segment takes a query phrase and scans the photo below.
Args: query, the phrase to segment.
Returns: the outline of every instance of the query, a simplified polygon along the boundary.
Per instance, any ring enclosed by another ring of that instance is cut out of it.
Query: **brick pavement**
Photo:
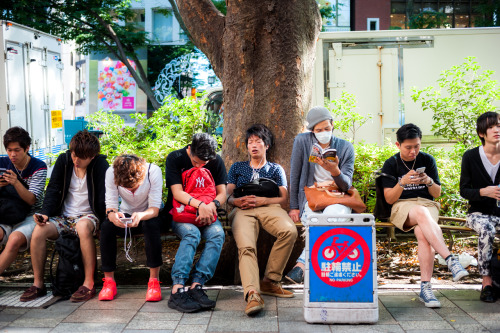
[[[379,290],[379,322],[374,325],[311,325],[304,322],[302,310],[303,290],[295,289],[296,297],[291,299],[278,299],[274,297],[264,296],[267,309],[253,318],[247,317],[243,312],[245,305],[240,287],[214,287],[208,291],[209,298],[217,299],[216,310],[190,314],[183,314],[168,308],[167,303],[170,292],[169,288],[163,288],[163,301],[156,303],[144,303],[145,288],[119,288],[119,296],[113,302],[100,302],[95,298],[83,304],[75,304],[68,301],[59,302],[45,309],[6,308],[0,311],[0,332],[187,332],[352,332],[500,332],[500,300],[493,304],[479,302],[479,285],[437,286],[436,295],[443,305],[441,309],[428,309],[418,299],[418,286],[400,285],[382,285]]]

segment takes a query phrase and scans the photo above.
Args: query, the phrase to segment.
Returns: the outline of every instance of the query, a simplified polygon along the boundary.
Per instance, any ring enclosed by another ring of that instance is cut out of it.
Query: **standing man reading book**
[[[306,222],[309,214],[313,213],[308,204],[304,190],[304,186],[312,186],[315,182],[334,181],[341,191],[346,192],[352,186],[352,177],[354,170],[354,162],[355,158],[353,145],[347,141],[333,136],[333,118],[329,110],[324,107],[316,106],[309,111],[306,118],[308,123],[307,128],[310,132],[302,133],[295,138],[292,153],[290,179],[290,208],[289,215],[295,223],[300,222]],[[293,283],[302,283],[304,278],[305,258],[305,251],[303,250],[295,266],[285,277]],[[315,144],[319,145],[323,150],[330,149],[336,149],[337,157],[333,160],[322,158],[316,158],[316,164],[309,161],[311,152]],[[322,213],[332,215],[347,214],[351,213],[351,208],[336,203],[325,208]]]

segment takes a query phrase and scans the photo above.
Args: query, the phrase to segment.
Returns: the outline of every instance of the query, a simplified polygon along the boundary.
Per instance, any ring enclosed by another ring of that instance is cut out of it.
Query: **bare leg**
[[[9,236],[6,246],[0,255],[0,275],[9,267],[16,258],[20,248],[26,246],[27,240],[25,236],[21,232],[15,231]],[[0,228],[0,232],[4,237],[5,235],[2,228]]]
[[[492,277],[488,275],[483,275],[482,278],[482,285],[483,289],[484,287],[490,285],[491,287],[492,283]]]
[[[157,267],[153,268],[150,268],[150,278],[156,278],[158,281],[159,279],[160,266]]]
[[[92,289],[94,286],[94,274],[96,262],[96,249],[95,242],[93,236],[94,226],[91,220],[83,219],[78,221],[76,225],[76,230],[80,240],[80,247],[82,252],[83,266],[84,264],[85,279],[83,285],[89,289]]]
[[[439,226],[433,219],[429,212],[425,207],[421,206],[414,206],[409,213],[407,222],[405,223],[405,227],[417,225],[419,226],[423,235],[432,248],[444,258],[447,258],[451,254],[446,245],[443,237],[442,232]]]
[[[430,281],[433,272],[434,258],[435,252],[434,250],[425,237],[420,226],[417,226],[414,230],[416,237],[418,241],[418,257],[420,266],[421,274],[421,281]]]
[[[44,283],[44,269],[46,258],[46,240],[49,239],[53,240],[57,239],[59,235],[57,229],[53,223],[47,222],[44,226],[36,225],[33,232],[31,242],[31,248],[30,252],[31,256],[32,266],[34,274],[34,285],[39,288],[42,288]]]

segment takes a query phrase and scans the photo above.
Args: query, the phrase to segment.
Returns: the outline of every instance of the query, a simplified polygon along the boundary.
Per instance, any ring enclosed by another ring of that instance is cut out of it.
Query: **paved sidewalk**
[[[428,309],[418,299],[417,285],[386,285],[379,288],[379,322],[374,325],[310,325],[304,321],[302,309],[303,295],[302,289],[295,289],[296,297],[291,299],[279,299],[274,297],[264,296],[266,309],[254,318],[247,317],[243,312],[245,305],[240,287],[215,287],[208,291],[209,298],[217,299],[216,310],[184,315],[167,307],[167,302],[171,289],[163,288],[163,301],[156,303],[145,303],[144,298],[146,288],[119,288],[117,298],[111,302],[100,302],[95,298],[83,304],[75,304],[68,301],[59,302],[45,309],[4,308],[0,313],[0,332],[186,332],[370,332],[500,332],[500,300],[493,304],[479,302],[479,285],[436,286],[436,295],[442,303],[442,309]]]

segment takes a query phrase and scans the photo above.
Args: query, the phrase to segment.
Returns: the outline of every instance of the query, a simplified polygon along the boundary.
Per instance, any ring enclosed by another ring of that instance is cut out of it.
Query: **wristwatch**
[[[217,210],[218,209],[219,209],[221,204],[220,203],[217,199],[215,199],[212,201],[215,205]]]
[[[425,185],[429,188],[432,187],[434,185],[434,181],[431,177],[430,180],[431,178],[431,182]]]
[[[110,209],[106,211],[106,218],[110,213],[115,212],[113,209]]]
[[[405,187],[406,186],[401,183],[402,177],[399,177],[398,179],[398,183],[400,187],[404,189]]]

